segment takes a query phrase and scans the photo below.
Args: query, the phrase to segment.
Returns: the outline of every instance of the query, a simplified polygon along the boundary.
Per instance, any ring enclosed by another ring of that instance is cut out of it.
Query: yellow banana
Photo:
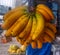
[[[2,28],[5,29],[9,29],[16,21],[16,19],[17,21],[19,17],[23,15],[25,11],[19,10],[21,11],[16,12],[9,17],[2,25]]]
[[[57,32],[56,27],[55,25],[54,27],[54,25],[50,23],[46,23],[46,27],[50,29],[55,33]]]
[[[36,12],[37,12],[43,15],[45,20],[48,21],[52,20],[51,19],[49,15],[45,10],[41,9],[38,9],[37,7]]]
[[[31,45],[33,49],[37,48],[37,42],[36,41],[32,41],[31,44]]]
[[[42,32],[44,28],[45,24],[44,26],[44,20],[42,15],[37,13],[36,13],[37,25],[37,26],[32,37],[32,40],[35,40],[37,37],[38,39],[38,37]]]
[[[38,49],[42,48],[43,43],[39,40],[37,40],[37,47]]]
[[[36,41],[37,41],[37,48],[42,48],[42,46],[44,42],[43,36],[44,34],[43,33],[39,35]]]
[[[24,15],[19,18],[18,19],[10,28],[6,31],[5,35],[7,36],[11,36],[12,29],[13,30],[16,26],[16,25],[24,19],[26,15]]]
[[[20,10],[25,9],[26,9],[26,6],[21,6],[23,7],[19,6],[9,11],[3,16],[3,20],[5,21],[13,14]]]
[[[43,32],[42,35],[41,33],[38,39],[43,43],[44,41],[43,36],[44,36]]]
[[[55,33],[49,29],[47,27],[45,31],[44,31],[46,34],[50,36],[50,39],[51,37],[54,41],[55,37]]]
[[[29,36],[26,40],[24,44],[25,46],[29,46],[27,45],[32,41],[32,37],[36,29],[37,23],[36,18],[35,17],[31,18],[33,19],[33,22],[31,32]]]
[[[32,25],[32,18],[30,17],[27,25],[23,31],[19,34],[19,37],[23,39],[24,40],[26,40],[28,37],[31,31]]]
[[[49,35],[45,34],[43,37],[45,41],[46,42],[52,43],[51,42],[53,41],[52,38],[49,37]]]
[[[18,23],[12,31],[12,34],[13,36],[17,36],[18,34],[22,32],[22,31],[26,26],[28,22],[29,18],[27,15],[24,17],[23,16],[21,22]]]
[[[51,19],[54,19],[54,16],[52,10],[47,6],[43,4],[39,4],[37,7],[37,8],[42,9],[43,9],[50,15]]]

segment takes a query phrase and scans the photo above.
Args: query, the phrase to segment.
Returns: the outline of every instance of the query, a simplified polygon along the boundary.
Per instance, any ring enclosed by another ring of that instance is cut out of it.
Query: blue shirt
[[[51,49],[51,43],[44,43],[41,49],[35,48],[37,49],[33,49],[31,45],[28,46],[26,50],[26,55],[50,55]]]

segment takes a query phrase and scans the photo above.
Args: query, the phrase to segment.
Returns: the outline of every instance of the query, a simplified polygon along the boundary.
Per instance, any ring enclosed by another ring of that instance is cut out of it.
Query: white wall
[[[16,0],[16,6],[22,5],[26,0]]]

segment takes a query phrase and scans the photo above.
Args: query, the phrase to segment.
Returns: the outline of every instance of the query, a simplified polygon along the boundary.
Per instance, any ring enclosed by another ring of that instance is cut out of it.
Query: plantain
[[[16,36],[20,34],[18,33],[21,33],[26,26],[28,22],[29,18],[27,14],[24,18],[24,16],[22,17],[20,18],[22,18],[21,22],[18,23],[14,28],[11,33],[13,35],[11,36]]]
[[[42,15],[37,13],[36,13],[37,25],[33,35],[32,36],[32,40],[35,40],[37,37],[38,39],[38,37],[42,32],[44,28],[45,24],[44,26],[44,20]]]

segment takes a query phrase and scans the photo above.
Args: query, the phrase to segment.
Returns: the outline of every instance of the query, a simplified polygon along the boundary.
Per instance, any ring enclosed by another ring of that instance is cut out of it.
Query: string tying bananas
[[[55,34],[57,31],[55,26],[51,23],[50,22],[53,18],[54,20],[54,16],[52,12],[47,6],[43,4],[39,4],[38,6],[37,4],[36,11],[35,13],[29,13],[27,7],[28,6],[18,7],[8,12],[4,15],[4,23],[2,24],[2,28],[6,30],[7,30],[5,34],[6,36],[7,37],[12,36],[16,37],[17,41],[23,46],[23,48],[26,48],[30,43],[33,49],[34,48],[42,48],[43,44],[43,43],[47,42],[51,43],[55,38]],[[22,47],[20,48],[22,49]]]

